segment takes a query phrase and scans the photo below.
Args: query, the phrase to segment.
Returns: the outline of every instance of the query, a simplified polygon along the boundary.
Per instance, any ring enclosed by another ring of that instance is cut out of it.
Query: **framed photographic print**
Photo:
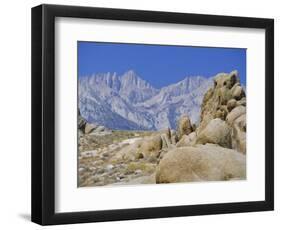
[[[274,210],[274,20],[272,19],[252,18],[118,9],[49,5],[40,5],[32,9],[32,221],[42,225],[168,217]]]

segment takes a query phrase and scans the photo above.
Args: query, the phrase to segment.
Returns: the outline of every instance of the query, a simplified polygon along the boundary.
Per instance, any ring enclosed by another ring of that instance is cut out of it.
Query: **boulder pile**
[[[168,183],[192,181],[209,181],[246,179],[246,173],[246,95],[244,90],[240,83],[237,71],[229,73],[220,73],[214,77],[214,86],[208,90],[204,96],[201,108],[200,122],[197,128],[190,121],[187,115],[183,115],[179,120],[177,130],[174,135],[176,143],[171,145],[168,149],[162,156],[157,167],[156,174],[156,183]]]
[[[81,173],[79,170],[81,185],[86,185],[90,184],[103,185],[115,183],[122,184],[145,183],[168,183],[202,181],[242,180],[246,178],[246,94],[240,82],[237,70],[230,73],[221,73],[215,76],[213,86],[205,93],[201,107],[200,120],[198,124],[192,124],[188,114],[183,114],[178,120],[176,130],[167,129],[154,132],[140,133],[124,132],[117,133],[99,125],[89,123],[78,114],[78,127],[80,139],[79,144]],[[117,139],[118,135],[130,135],[130,138],[121,142]],[[85,151],[91,149],[96,146],[96,151]]]

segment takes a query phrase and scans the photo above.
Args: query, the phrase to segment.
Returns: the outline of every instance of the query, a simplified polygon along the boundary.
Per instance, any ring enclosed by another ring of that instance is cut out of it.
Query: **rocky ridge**
[[[156,89],[147,82],[143,80],[133,71],[129,71],[120,76],[115,73],[98,74],[80,78],[79,83],[79,106],[82,116],[89,122],[99,124],[114,130],[160,130],[167,127],[176,128],[176,122],[181,114],[189,114],[190,119],[194,122],[199,121],[200,107],[204,94],[212,83],[212,80],[200,76],[194,77],[188,77],[181,81],[159,89]]]

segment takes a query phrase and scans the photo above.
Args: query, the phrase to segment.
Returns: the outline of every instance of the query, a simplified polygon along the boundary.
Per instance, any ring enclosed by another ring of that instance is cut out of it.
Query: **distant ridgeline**
[[[114,130],[118,129],[125,130],[160,130],[168,127],[175,129],[178,118],[183,114],[187,114],[193,123],[198,123],[200,119],[201,106],[204,95],[210,87],[214,84],[212,78],[205,78],[200,76],[192,77],[187,77],[181,81],[167,86],[160,89],[156,89],[147,82],[140,78],[132,69],[119,77],[116,73],[105,73],[79,78],[79,107],[82,117],[89,122],[98,124]]]

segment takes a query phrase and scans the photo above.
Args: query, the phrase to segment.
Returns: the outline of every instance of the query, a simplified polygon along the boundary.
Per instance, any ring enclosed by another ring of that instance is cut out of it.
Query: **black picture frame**
[[[42,225],[65,224],[91,222],[137,219],[202,215],[273,210],[274,206],[274,19],[239,17],[178,13],[101,8],[53,5],[40,5],[32,8],[32,210],[32,221]],[[145,22],[202,25],[265,29],[265,77],[265,90],[266,94],[265,103],[266,130],[265,141],[265,201],[259,201],[181,206],[147,208],[95,211],[63,213],[55,213],[55,49],[54,45],[55,29],[55,17],[63,17],[97,19],[119,20]]]

